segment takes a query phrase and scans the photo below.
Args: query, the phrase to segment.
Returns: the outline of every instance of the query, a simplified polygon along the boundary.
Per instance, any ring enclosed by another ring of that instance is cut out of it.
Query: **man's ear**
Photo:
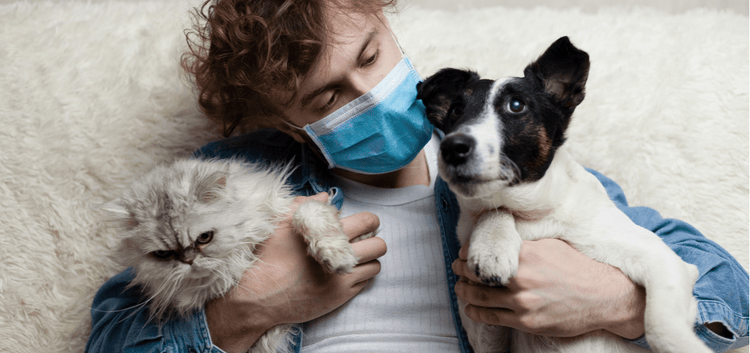
[[[585,94],[585,86],[588,76],[590,64],[588,54],[576,48],[570,41],[568,37],[562,37],[556,41],[534,62],[528,65],[524,71],[525,77],[532,80],[536,84],[540,85],[557,100],[561,107],[572,110],[583,101]]]
[[[417,85],[417,99],[421,99],[425,107],[427,119],[438,129],[444,130],[445,119],[453,101],[462,94],[463,90],[468,83],[479,80],[479,76],[476,72],[451,68],[444,68]]]

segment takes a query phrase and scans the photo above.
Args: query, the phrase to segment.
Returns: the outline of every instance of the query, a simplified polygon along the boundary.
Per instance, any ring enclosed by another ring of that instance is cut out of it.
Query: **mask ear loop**
[[[423,78],[416,70],[412,65],[410,60],[406,54],[403,50],[401,46],[390,27],[389,28],[389,32],[391,36],[396,44],[401,54],[402,61],[403,60],[409,61],[409,65],[410,65],[414,73],[416,74],[418,81],[422,82],[424,80]]]
[[[402,58],[406,56],[400,44],[396,38],[392,30],[389,27],[389,32],[392,38],[396,44],[401,54],[401,56]]]
[[[288,126],[298,131],[302,131],[302,139],[305,140],[305,144],[320,158],[330,164],[325,156],[320,150],[320,148],[314,141],[310,136],[307,130],[303,127],[299,127],[285,120],[283,122]]]
[[[293,124],[292,123],[285,120],[283,120],[284,123],[290,127],[301,131],[305,131],[304,127],[299,127]]]

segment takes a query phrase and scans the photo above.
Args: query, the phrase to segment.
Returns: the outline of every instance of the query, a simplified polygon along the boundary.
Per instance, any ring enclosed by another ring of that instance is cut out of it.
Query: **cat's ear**
[[[195,190],[195,194],[200,202],[210,204],[220,199],[226,187],[227,177],[225,173],[221,172],[215,172],[197,181]]]
[[[121,199],[117,198],[100,206],[99,208],[107,212],[111,218],[110,220],[118,223],[122,226],[128,229],[131,229],[135,227],[139,224],[134,214],[128,210]]]

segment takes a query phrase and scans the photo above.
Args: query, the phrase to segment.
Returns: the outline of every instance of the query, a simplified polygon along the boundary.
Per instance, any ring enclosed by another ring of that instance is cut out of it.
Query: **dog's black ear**
[[[568,37],[562,37],[556,41],[534,62],[527,66],[524,72],[525,76],[539,84],[559,102],[562,107],[571,111],[582,102],[585,96],[585,86],[588,76],[590,64],[588,54],[576,48],[570,41]]]
[[[426,109],[426,115],[428,119],[433,125],[439,129],[444,130],[445,119],[453,101],[462,94],[463,89],[469,83],[473,81],[479,80],[479,76],[476,72],[451,68],[444,68],[417,85],[417,99],[421,99]]]

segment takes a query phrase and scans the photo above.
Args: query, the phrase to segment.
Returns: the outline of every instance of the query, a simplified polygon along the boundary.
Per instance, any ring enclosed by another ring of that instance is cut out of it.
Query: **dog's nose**
[[[441,143],[440,148],[441,155],[444,162],[450,165],[459,165],[465,163],[468,159],[472,152],[476,141],[472,137],[462,134],[457,134],[447,138]]]

